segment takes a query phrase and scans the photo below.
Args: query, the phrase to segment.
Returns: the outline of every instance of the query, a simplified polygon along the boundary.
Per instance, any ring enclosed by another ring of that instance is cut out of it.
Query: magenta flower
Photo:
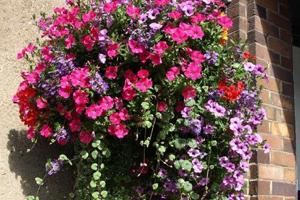
[[[134,40],[130,40],[128,43],[131,51],[134,53],[143,53],[145,48],[144,49],[143,45],[141,45],[138,41]]]
[[[101,99],[103,100],[100,100],[100,106],[101,106],[103,110],[107,111],[113,108],[114,104],[114,101],[110,96],[106,96]]]
[[[187,86],[183,91],[182,94],[184,98],[184,99],[188,100],[189,99],[195,98],[196,97],[196,93],[195,89],[191,86]]]
[[[88,51],[91,51],[93,48],[95,41],[93,40],[92,39],[89,35],[86,35],[82,37],[80,41],[83,45],[84,44]]]
[[[171,68],[166,74],[167,79],[170,81],[174,81],[180,73],[180,69],[179,68],[174,66],[175,67],[171,67]]]
[[[157,106],[159,111],[162,112],[166,110],[167,108],[167,103],[164,101],[159,101]]]
[[[159,54],[161,55],[162,54],[168,49],[168,46],[166,42],[164,41],[160,41],[155,47],[154,45],[154,50]]]
[[[202,67],[200,67],[197,63],[193,62],[189,64],[188,67],[184,73],[186,77],[191,79],[195,81],[196,80],[201,78],[202,77],[201,75]]]
[[[100,106],[96,104],[92,104],[91,106],[86,109],[86,115],[88,118],[95,119],[100,116],[101,116],[101,115],[103,111],[101,107],[102,106]]]
[[[80,136],[80,140],[82,143],[89,144],[93,139],[93,137],[90,131],[82,131],[81,133],[80,131],[79,138]]]
[[[135,19],[139,16],[140,12],[140,8],[138,8],[133,5],[129,5],[127,8],[127,14],[134,19]]]
[[[111,66],[106,68],[105,76],[109,79],[116,79],[118,75],[117,73],[118,69],[119,68]]]
[[[109,57],[113,57],[117,56],[118,51],[119,47],[119,44],[118,43],[114,43],[108,46],[108,50],[107,54]]]
[[[48,124],[47,126],[46,124],[42,126],[42,130],[40,132],[41,135],[47,138],[51,136],[53,133],[52,134],[52,129]]]
[[[153,83],[150,79],[146,78],[144,79],[143,79],[137,82],[136,85],[137,89],[142,92],[147,92],[148,89],[152,87]]]

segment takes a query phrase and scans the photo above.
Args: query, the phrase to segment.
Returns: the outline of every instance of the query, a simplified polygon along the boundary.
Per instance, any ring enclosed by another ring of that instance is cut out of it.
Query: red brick
[[[228,10],[228,17],[233,18],[240,16],[241,17],[246,17],[246,5],[239,3],[235,4],[234,5],[229,7]]]
[[[293,139],[295,138],[294,127],[293,125],[289,125],[284,123],[272,122],[271,125],[271,131],[273,135],[275,135],[289,138]]]
[[[296,196],[296,186],[295,184],[291,184],[279,182],[273,182],[272,185],[272,194],[276,195],[285,196]]]
[[[286,30],[290,30],[291,28],[291,24],[290,20],[287,19],[269,10],[267,12],[267,20],[276,25]]]
[[[293,98],[294,96],[294,88],[293,84],[285,83],[283,81],[282,86],[283,90],[282,88],[282,94],[289,96]]]
[[[259,45],[256,43],[255,48],[256,53],[257,57],[269,62],[273,63],[274,64],[280,64],[280,58],[279,54],[273,51],[272,51],[265,46]]]
[[[295,141],[293,140],[287,139],[283,139],[284,149],[285,152],[294,153],[295,153]]]
[[[258,174],[260,179],[271,180],[284,180],[284,168],[280,167],[273,166],[267,165],[259,165],[258,168]]]
[[[267,141],[268,145],[269,143],[270,145],[271,150],[283,150],[283,141],[281,137],[268,134],[261,134],[262,138]]]
[[[247,9],[247,13],[248,17],[254,16],[254,15],[258,16],[263,19],[266,19],[266,8],[263,7],[257,4],[253,3],[249,4],[248,3]]]
[[[293,167],[297,166],[296,165],[295,155],[294,154],[281,152],[274,151],[272,152],[271,153],[271,163],[272,163],[279,166]]]
[[[276,52],[288,57],[291,57],[291,45],[288,44],[278,39],[273,37],[269,37],[268,42],[268,47]]]
[[[291,71],[289,70],[284,69],[286,68],[282,68],[277,65],[271,65],[270,70],[270,75],[278,79],[286,82],[293,83],[293,75]]]
[[[250,43],[254,43],[256,42],[262,45],[267,46],[267,35],[262,33],[262,32],[255,30],[251,30],[253,31],[248,32],[248,39]]]
[[[261,125],[258,126],[258,132],[261,133],[269,133],[270,131],[270,122],[266,120],[264,120]]]
[[[271,0],[256,0],[256,2],[257,4],[262,6],[275,12],[278,12],[278,5],[277,1]]]
[[[269,82],[267,82],[264,80],[258,80],[258,84],[264,86],[264,88],[265,88],[278,93],[281,93],[282,89],[282,82],[271,77],[269,77]]]
[[[258,30],[268,35],[279,38],[279,28],[276,26],[265,20],[258,17],[259,16],[254,16],[249,19],[249,30],[257,29]]]
[[[296,173],[295,169],[286,169],[284,170],[285,176],[285,180],[286,182],[295,183],[296,181]]]
[[[292,41],[292,37],[291,32],[283,30],[284,29],[280,29],[280,39],[285,42],[291,44]]]
[[[287,123],[292,125],[295,124],[295,116],[294,111],[283,110],[280,114],[279,118],[280,117],[281,117],[280,121],[283,122]]]
[[[274,93],[271,93],[271,101],[272,105],[282,108],[290,110],[293,110],[294,108],[294,100],[291,98],[284,96]]]
[[[260,181],[254,180],[256,181],[250,181],[249,184],[249,195],[267,195],[271,194],[271,186],[270,181]]]

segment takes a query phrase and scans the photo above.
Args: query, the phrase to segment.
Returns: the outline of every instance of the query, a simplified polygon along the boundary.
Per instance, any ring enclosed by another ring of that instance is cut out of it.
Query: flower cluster
[[[33,67],[21,74],[24,79],[13,99],[19,106],[21,119],[28,127],[28,138],[34,140],[40,136],[64,146],[68,145],[74,147],[75,154],[69,158],[64,155],[49,161],[46,165],[47,175],[54,175],[66,164],[75,164],[77,169],[74,190],[69,196],[74,199],[215,199],[244,199],[243,190],[245,184],[243,174],[249,170],[248,162],[256,149],[261,148],[267,153],[269,147],[256,131],[258,125],[262,123],[265,116],[259,97],[260,91],[256,84],[257,79],[266,77],[263,66],[255,64],[255,57],[244,51],[245,45],[232,42],[227,44],[227,31],[232,25],[232,21],[224,12],[226,5],[220,0],[153,0],[149,1],[129,0],[91,0],[88,4],[80,1],[66,0],[66,6],[54,9],[54,14],[50,17],[43,16],[35,22],[42,32],[43,42],[35,46],[31,44],[18,53],[18,58],[26,58]]]

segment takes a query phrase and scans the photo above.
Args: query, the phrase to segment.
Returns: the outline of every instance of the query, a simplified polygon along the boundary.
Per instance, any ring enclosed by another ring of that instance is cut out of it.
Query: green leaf
[[[191,171],[192,167],[192,163],[190,161],[186,160],[182,162],[184,163],[181,164],[182,169],[186,170],[187,171]]]
[[[158,150],[162,155],[166,150],[166,148],[164,146],[160,146],[158,149]]]
[[[169,159],[172,161],[176,160],[175,159],[175,155],[171,154],[170,156],[169,154]]]
[[[189,107],[190,107],[194,106],[196,102],[195,101],[194,99],[189,99],[191,100],[186,101],[185,105]]]
[[[93,177],[95,180],[99,180],[101,176],[101,174],[98,170],[97,172],[93,173]]]
[[[94,158],[92,159],[97,159],[98,155],[98,151],[96,150],[94,150],[91,154],[91,156]]]
[[[43,185],[44,184],[43,179],[42,179],[38,177],[36,177],[35,180],[37,185]]]
[[[200,198],[200,197],[197,193],[193,192],[190,194],[190,195],[192,199],[196,200]]]
[[[92,180],[90,183],[90,185],[93,189],[94,188],[97,186],[96,182]]]
[[[156,190],[158,187],[158,183],[156,183],[152,185],[153,190]]]
[[[94,148],[98,147],[100,145],[101,141],[99,140],[97,140],[93,142],[92,145]]]
[[[188,192],[192,191],[193,187],[191,183],[187,181],[186,181],[183,186],[184,186],[184,190],[187,192]]]
[[[174,162],[174,165],[177,170],[180,169],[181,164],[180,163],[178,160]]]
[[[83,159],[87,159],[89,155],[87,151],[81,151],[81,153],[80,154]]]
[[[195,139],[189,139],[188,142],[188,146],[194,149],[197,148],[197,143]]]
[[[148,102],[144,102],[140,105],[146,110],[149,109],[149,105],[150,106]]]
[[[96,171],[98,168],[98,164],[96,163],[94,163],[91,165],[91,169]]]
[[[102,197],[106,198],[108,193],[107,191],[102,191],[101,193]]]
[[[143,127],[151,128],[152,127],[152,123],[149,121],[144,121],[142,125],[143,125]]]
[[[93,192],[92,195],[94,199],[95,197],[95,199],[99,198],[99,192]]]
[[[178,138],[180,139],[176,139],[175,142],[175,147],[180,150],[180,149],[184,148],[186,144],[186,140],[184,139]]]
[[[29,196],[28,195],[27,200],[35,200],[35,197],[33,196]]]
[[[106,185],[106,182],[104,181],[100,181],[100,185],[103,189]]]
[[[217,142],[218,141],[215,140],[211,141],[211,146],[217,146]]]

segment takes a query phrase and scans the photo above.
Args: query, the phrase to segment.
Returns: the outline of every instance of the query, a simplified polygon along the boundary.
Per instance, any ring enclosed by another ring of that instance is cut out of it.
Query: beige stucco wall
[[[31,148],[31,143],[27,139],[23,131],[25,127],[23,127],[18,117],[18,110],[17,106],[12,104],[11,99],[16,90],[18,85],[21,80],[20,73],[23,69],[26,69],[26,62],[16,60],[16,54],[26,45],[30,42],[34,42],[37,35],[37,29],[32,25],[31,17],[33,13],[37,14],[41,11],[49,12],[57,5],[62,5],[65,0],[0,0],[0,200],[24,200],[26,195],[35,193],[37,188],[34,180],[35,176],[44,176],[44,164],[48,156],[54,158],[57,154],[57,147],[48,147],[43,143],[36,146],[32,152],[26,154],[26,149]],[[67,195],[72,186],[71,169],[66,172],[61,173],[57,176],[48,178],[48,189],[44,188],[41,191],[41,200],[47,200],[51,199],[56,200],[65,199],[61,196]],[[47,190],[52,193],[47,193]]]

